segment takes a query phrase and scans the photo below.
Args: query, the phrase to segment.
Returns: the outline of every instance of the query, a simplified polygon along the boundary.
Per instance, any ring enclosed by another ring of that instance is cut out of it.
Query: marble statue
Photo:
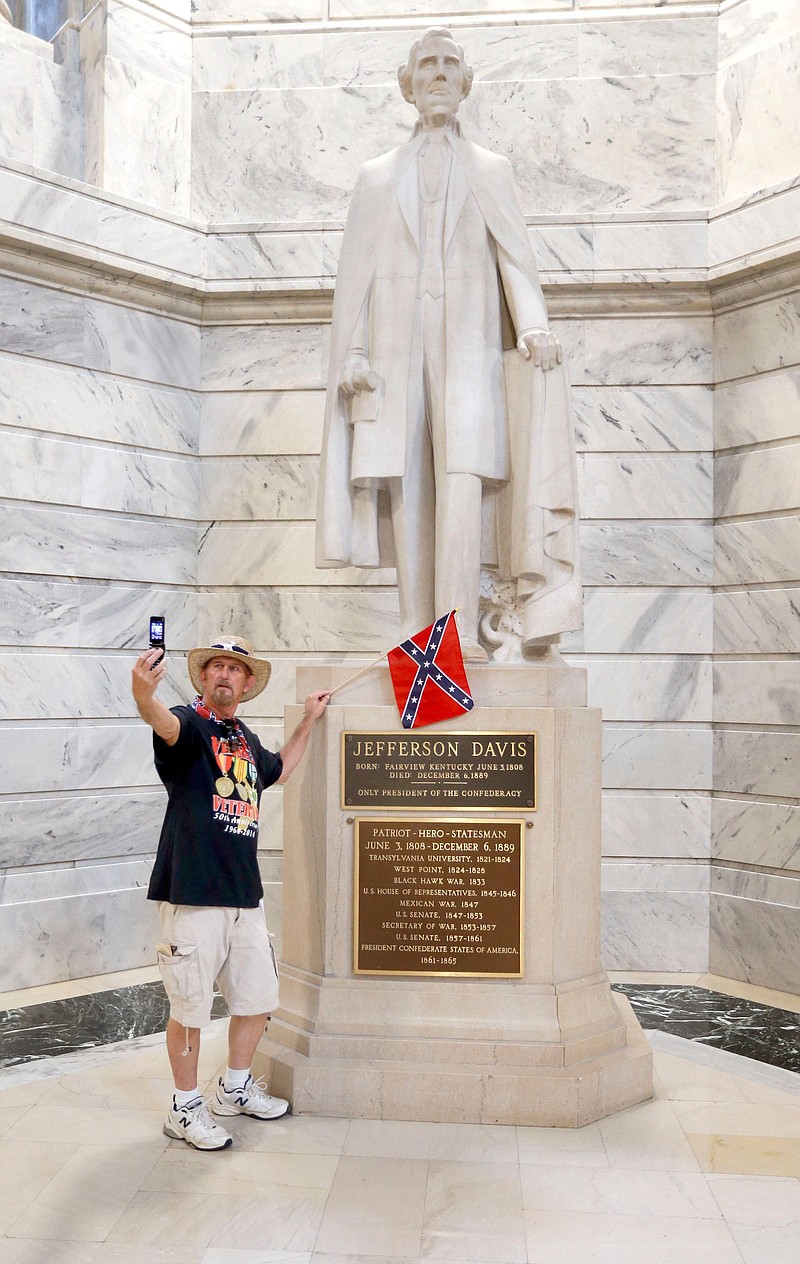
[[[396,565],[403,636],[416,631],[456,607],[465,659],[510,661],[548,652],[564,631],[580,626],[581,610],[572,416],[561,346],[549,327],[537,272],[509,162],[465,139],[455,115],[472,86],[473,72],[448,29],[432,28],[417,40],[397,75],[403,95],[419,112],[411,140],[361,167],[345,229],[335,294],[317,525],[318,567]]]
[[[9,7],[5,0],[0,0],[0,21],[4,21],[13,25],[13,17]]]

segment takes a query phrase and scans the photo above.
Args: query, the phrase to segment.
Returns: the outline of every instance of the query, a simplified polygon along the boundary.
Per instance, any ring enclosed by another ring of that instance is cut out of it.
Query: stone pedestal
[[[484,666],[468,668],[476,709],[461,718],[419,732],[439,736],[452,729],[538,734],[538,810],[497,814],[534,823],[525,831],[524,976],[518,979],[380,976],[356,976],[353,971],[354,816],[394,816],[398,813],[340,808],[341,731],[402,732],[386,667],[377,668],[336,696],[315,730],[309,754],[287,785],[284,815],[284,897],[281,1002],[257,1054],[259,1073],[267,1073],[272,1091],[289,1098],[296,1114],[431,1121],[580,1126],[652,1096],[650,1049],[625,999],[612,993],[599,957],[601,715],[585,707],[585,672],[570,667]],[[297,699],[316,688],[333,688],[353,673],[353,664],[298,669]],[[302,713],[300,705],[287,707],[287,732]],[[439,814],[486,820],[486,815],[462,810]]]

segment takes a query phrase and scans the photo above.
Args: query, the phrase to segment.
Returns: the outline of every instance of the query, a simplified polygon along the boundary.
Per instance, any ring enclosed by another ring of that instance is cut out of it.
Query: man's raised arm
[[[305,700],[303,717],[286,743],[279,752],[283,763],[283,770],[277,784],[283,784],[296,767],[305,752],[314,724],[324,712],[330,696],[330,691],[318,691],[308,695]]]
[[[180,721],[155,695],[158,685],[165,675],[166,669],[166,662],[163,656],[157,666],[152,666],[163,652],[160,648],[156,648],[144,652],[135,663],[132,673],[132,693],[139,715],[167,745],[172,746],[176,743],[180,734]]]

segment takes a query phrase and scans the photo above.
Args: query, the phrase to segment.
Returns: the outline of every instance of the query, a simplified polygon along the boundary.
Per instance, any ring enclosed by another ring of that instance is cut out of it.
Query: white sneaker
[[[260,1119],[273,1119],[285,1115],[289,1109],[289,1101],[268,1095],[266,1084],[262,1081],[255,1081],[250,1074],[244,1086],[227,1091],[222,1077],[219,1078],[217,1090],[211,1108],[216,1115],[230,1116],[243,1114]]]
[[[177,1107],[174,1098],[163,1128],[164,1133],[169,1137],[183,1140],[189,1145],[198,1150],[220,1150],[230,1147],[233,1143],[233,1137],[213,1120],[203,1099],[199,1096],[185,1106]]]

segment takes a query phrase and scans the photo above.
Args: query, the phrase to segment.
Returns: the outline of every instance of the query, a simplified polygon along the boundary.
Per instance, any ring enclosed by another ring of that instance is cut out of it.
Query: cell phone
[[[165,656],[165,618],[162,616],[151,616],[149,620],[149,642],[150,648],[160,648],[162,653],[151,666],[150,671],[161,662]]]

